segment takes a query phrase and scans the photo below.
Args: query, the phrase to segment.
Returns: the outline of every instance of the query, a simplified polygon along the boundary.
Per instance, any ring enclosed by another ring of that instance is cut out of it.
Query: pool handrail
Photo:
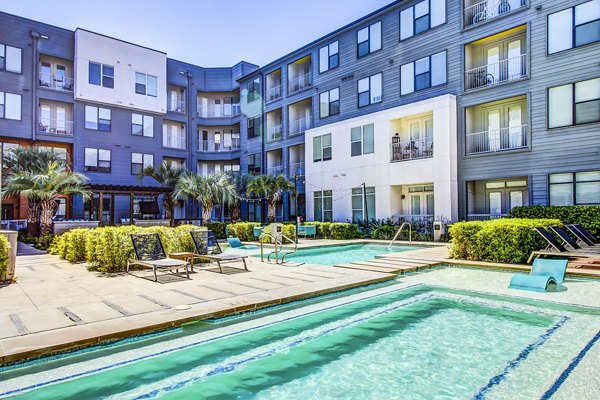
[[[390,250],[394,243],[397,239],[399,235],[405,226],[408,225],[409,227],[409,243],[412,243],[412,225],[410,222],[404,221],[406,222],[403,222],[399,229],[397,231],[394,237],[388,247],[388,250]]]

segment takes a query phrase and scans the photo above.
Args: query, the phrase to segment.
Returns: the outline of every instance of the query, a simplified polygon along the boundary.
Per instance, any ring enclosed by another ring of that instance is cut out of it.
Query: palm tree
[[[205,226],[210,222],[213,208],[215,204],[219,204],[227,197],[236,195],[235,185],[230,180],[228,175],[222,173],[204,176],[188,172],[182,174],[177,183],[174,194],[177,197],[192,198],[198,201],[202,206],[202,221]]]
[[[254,196],[267,198],[268,210],[267,214],[269,223],[275,222],[277,204],[281,199],[284,193],[295,193],[295,185],[283,175],[276,176],[272,175],[259,175],[250,180],[247,186],[247,192],[249,196]]]
[[[234,195],[226,196],[225,203],[230,206],[231,218],[232,222],[237,222],[241,217],[241,200],[239,194],[245,193],[247,185],[251,178],[250,175],[237,172],[226,172],[230,180],[236,188],[236,192]]]
[[[31,201],[38,202],[40,209],[40,236],[44,236],[52,232],[52,219],[58,205],[57,201],[60,197],[74,195],[81,195],[87,198],[91,193],[86,189],[85,185],[88,179],[85,175],[73,172],[63,164],[55,162],[51,162],[41,171],[24,171],[14,174],[8,178],[3,188],[2,193],[3,197],[24,195]]]
[[[183,166],[176,166],[170,163],[162,163],[158,169],[154,169],[154,167],[150,166],[145,167],[140,174],[138,178],[150,177],[160,184],[160,186],[169,190],[169,192],[163,196],[163,203],[166,215],[170,220],[170,224],[173,228],[175,224],[174,217],[175,219],[174,212],[175,206],[177,202],[177,197],[174,195],[176,186],[179,179],[186,170]]]
[[[9,177],[16,174],[27,172],[34,174],[41,173],[46,169],[50,163],[57,163],[66,167],[67,165],[66,161],[60,158],[58,154],[51,151],[41,149],[33,147],[19,147],[11,149],[8,153],[4,154],[3,161],[3,166],[6,172]],[[39,235],[40,214],[41,208],[39,203],[36,198],[28,198],[27,219],[27,236],[34,237]]]

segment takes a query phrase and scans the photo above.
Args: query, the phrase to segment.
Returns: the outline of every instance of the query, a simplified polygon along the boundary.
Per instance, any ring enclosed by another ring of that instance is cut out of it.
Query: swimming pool
[[[105,398],[110,399],[186,398],[211,399],[247,398],[266,399],[367,399],[398,398],[405,394],[417,399],[446,398],[550,398],[560,387],[565,378],[599,336],[600,310],[417,285],[412,287],[392,285],[313,304],[258,313],[251,318],[244,317],[190,325],[181,332],[133,345],[121,346],[95,353],[76,355],[60,360],[0,372],[0,397],[13,396],[17,399]]]
[[[322,265],[336,265],[354,262],[372,260],[378,255],[383,255],[391,253],[420,249],[425,246],[395,245],[388,251],[388,245],[384,245],[365,243],[358,243],[354,244],[327,246],[308,248],[300,248],[297,252],[285,257],[285,261],[297,262]],[[253,252],[253,255],[260,256],[260,253]]]

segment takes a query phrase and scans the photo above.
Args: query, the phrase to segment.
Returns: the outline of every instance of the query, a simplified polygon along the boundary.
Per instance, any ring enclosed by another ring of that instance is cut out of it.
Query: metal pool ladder
[[[297,242],[282,234],[278,234],[276,237],[269,233],[263,233],[259,238],[260,243],[261,257],[261,262],[264,262],[264,247],[263,238],[267,237],[273,240],[274,244],[274,251],[270,252],[267,257],[267,262],[270,262],[270,257],[275,253],[275,260],[276,264],[283,264],[286,256],[295,253],[297,250]],[[284,253],[279,261],[279,254],[283,249],[283,245],[284,239],[294,244],[293,250]]]
[[[412,227],[411,223],[407,222],[404,222],[397,231],[393,239],[389,245],[387,249],[390,250],[394,243],[397,239],[399,235],[405,226],[408,226],[409,228],[409,241],[411,244],[412,240]]]

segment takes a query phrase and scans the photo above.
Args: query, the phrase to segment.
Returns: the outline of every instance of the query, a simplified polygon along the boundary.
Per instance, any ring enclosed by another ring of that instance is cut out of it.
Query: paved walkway
[[[36,249],[33,245],[20,242],[18,242],[17,249],[17,255],[19,256],[38,255],[42,254],[46,254],[47,252],[42,250]]]

